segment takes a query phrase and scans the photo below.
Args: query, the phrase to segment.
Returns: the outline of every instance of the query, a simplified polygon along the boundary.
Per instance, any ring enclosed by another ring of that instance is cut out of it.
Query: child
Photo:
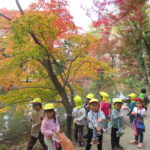
[[[61,147],[56,138],[57,137],[57,133],[61,132],[60,131],[60,126],[58,120],[56,116],[56,113],[54,109],[54,105],[50,103],[46,104],[44,108],[44,112],[45,116],[43,122],[42,120],[41,131],[44,135],[44,140],[48,148],[48,150],[61,150]]]
[[[132,124],[134,117],[135,116],[130,113],[133,111],[133,110],[136,104],[135,100],[134,100],[136,96],[136,94],[132,93],[128,95],[128,96],[130,100],[129,107],[129,111],[130,123]]]
[[[91,99],[89,103],[90,103],[91,110],[88,114],[89,124],[88,135],[87,142],[85,150],[90,150],[91,148],[91,142],[93,137],[93,143],[94,141],[94,140],[98,140],[97,147],[98,150],[102,150],[102,145],[103,131],[101,127],[102,127],[101,123],[105,120],[105,117],[102,111],[99,110],[99,101],[97,99],[93,98],[94,99]]]
[[[132,114],[132,115],[136,116],[134,118],[133,124],[134,132],[135,139],[130,142],[132,144],[138,144],[138,148],[142,148],[143,146],[143,132],[145,132],[144,118],[145,112],[145,108],[143,106],[143,100],[140,98],[135,98],[136,102],[136,107],[133,109]]]
[[[89,106],[89,102],[93,97],[94,99],[94,95],[90,93],[90,94],[87,95],[86,100],[86,104],[85,102],[84,107],[86,111],[86,118],[89,111],[90,111]]]
[[[90,111],[90,107],[89,102],[93,97],[94,99],[94,94],[91,93],[86,96],[86,101],[84,105],[85,111],[85,122],[86,128],[88,131],[88,112]],[[87,138],[88,135],[87,134],[83,136],[83,138]]]
[[[38,139],[39,139],[40,143],[42,144],[43,150],[47,150],[47,147],[44,142],[44,137],[41,132],[40,130],[41,126],[41,123],[44,116],[44,113],[42,107],[41,99],[39,98],[35,98],[32,102],[33,110],[30,115],[30,121],[32,122],[32,126],[30,139],[28,143],[27,150],[32,150],[33,147]]]
[[[108,126],[108,122],[110,115],[110,106],[108,102],[109,100],[109,95],[108,94],[104,92],[101,92],[99,93],[102,98],[102,100],[100,104],[100,109],[104,114],[106,119],[104,123],[104,130],[107,130]]]
[[[111,138],[111,142],[112,150],[121,150],[125,149],[120,145],[120,138],[123,134],[123,118],[120,111],[122,106],[122,100],[118,98],[115,98],[113,104],[114,102],[114,109],[112,110],[111,119],[112,123]]]
[[[73,121],[75,125],[74,137],[76,142],[79,142],[79,146],[84,146],[83,141],[83,130],[85,123],[85,110],[83,106],[82,108],[82,98],[80,96],[76,95],[74,98],[75,103],[76,107],[74,108],[72,113],[73,119]],[[79,134],[79,138],[78,136]]]
[[[149,103],[149,99],[146,93],[146,89],[144,88],[142,88],[141,91],[140,95],[138,96],[143,99],[143,101],[146,111],[147,109],[147,107]]]

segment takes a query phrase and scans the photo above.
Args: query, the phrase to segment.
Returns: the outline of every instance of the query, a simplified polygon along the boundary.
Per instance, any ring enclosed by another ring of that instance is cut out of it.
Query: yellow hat
[[[41,104],[42,103],[40,98],[36,98],[30,103],[33,104]]]
[[[94,98],[94,94],[90,93],[91,94],[88,94],[86,98],[90,99]]]
[[[44,110],[50,110],[55,108],[53,104],[51,103],[49,103],[44,106]]]
[[[135,93],[130,93],[132,94],[127,95],[133,99],[137,96],[136,95]]]
[[[92,98],[89,103],[91,103],[95,102],[99,103],[99,100],[94,98]]]
[[[99,93],[102,97],[102,101],[109,101],[109,95],[105,92],[99,92]]]
[[[82,101],[82,99],[79,95],[75,95],[77,96],[74,96],[74,101],[77,102]]]
[[[82,98],[78,95],[77,94],[74,98],[75,104],[77,109],[81,108],[82,106]]]
[[[136,94],[134,93],[132,93],[127,96],[129,96],[131,101],[135,102],[134,98],[135,99],[136,98]]]
[[[109,97],[109,95],[105,92],[99,92],[99,94],[103,97]]]
[[[117,103],[123,103],[123,101],[119,98],[115,98],[113,102],[114,104]]]

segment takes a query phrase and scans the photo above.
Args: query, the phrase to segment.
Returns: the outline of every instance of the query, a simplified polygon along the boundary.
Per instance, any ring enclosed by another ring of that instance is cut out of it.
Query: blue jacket
[[[112,127],[115,128],[120,129],[118,128],[123,128],[123,117],[119,116],[120,115],[120,111],[119,111],[115,109],[113,109],[111,115]]]

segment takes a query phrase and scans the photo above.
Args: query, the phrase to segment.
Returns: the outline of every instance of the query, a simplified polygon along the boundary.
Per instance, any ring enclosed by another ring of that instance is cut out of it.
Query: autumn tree
[[[149,28],[149,14],[148,16],[149,9],[147,4],[147,0],[139,0],[135,1],[131,0],[107,0],[103,1],[97,0],[93,0],[93,4],[91,12],[90,13],[91,18],[93,14],[96,15],[95,20],[93,23],[94,27],[96,27],[99,31],[103,41],[104,45],[107,45],[104,43],[106,43],[112,47],[112,52],[108,52],[111,53],[119,60],[119,58],[121,67],[124,60],[124,63],[128,64],[128,67],[126,67],[126,73],[129,74],[132,72],[139,74],[144,80],[145,86],[150,87],[149,79],[148,75],[149,73],[148,68],[149,62],[149,51],[148,47]],[[115,27],[119,29],[124,34],[120,38],[116,28]],[[113,41],[117,42],[112,45]],[[145,64],[145,60],[148,60],[146,64]],[[112,36],[116,35],[116,37],[115,38]],[[145,57],[145,54],[147,54],[147,57]],[[108,45],[105,49],[107,50]],[[137,66],[137,69],[134,68]],[[129,64],[131,65],[129,68]],[[126,45],[123,44],[126,43]]]
[[[0,84],[7,93],[0,98],[3,103],[9,103],[29,98],[30,96],[34,97],[39,96],[44,99],[51,99],[51,101],[61,98],[61,102],[65,108],[67,115],[67,133],[70,137],[71,133],[72,111],[74,105],[73,98],[75,93],[74,88],[74,84],[78,84],[79,80],[83,80],[87,78],[97,78],[97,69],[102,68],[107,72],[111,69],[109,67],[106,63],[98,61],[95,56],[90,55],[95,48],[98,39],[89,34],[78,34],[78,33],[71,16],[66,8],[67,2],[63,0],[51,0],[49,3],[44,0],[38,0],[37,2],[30,5],[29,9],[24,11],[21,7],[18,0],[16,1],[19,11],[11,11],[3,9],[0,12],[1,39],[1,59],[0,61],[1,65]]]

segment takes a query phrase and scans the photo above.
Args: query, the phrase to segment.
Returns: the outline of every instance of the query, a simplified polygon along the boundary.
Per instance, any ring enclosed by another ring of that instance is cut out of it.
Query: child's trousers
[[[93,129],[90,129],[89,127],[88,132],[88,137],[85,150],[90,150],[91,148],[91,143],[93,136]],[[98,137],[99,144],[97,146],[97,150],[102,150],[102,144],[103,134],[103,130],[101,130],[101,135],[99,136]]]
[[[46,146],[47,144],[48,150],[55,150],[54,145],[52,140],[45,138],[44,139]]]
[[[84,126],[82,125],[75,124],[75,128],[74,135],[75,141],[79,141],[79,144],[82,144],[83,142],[83,130]]]
[[[112,149],[117,148],[118,148],[120,144],[119,145],[120,139],[120,137],[117,137],[117,133],[118,129],[117,128],[113,128],[112,126],[111,135],[111,143]]]
[[[135,140],[141,143],[143,143],[144,134],[142,133],[144,132],[143,129],[139,129],[139,127],[137,130],[138,134],[139,135],[135,136]]]
[[[34,145],[35,145],[38,139],[39,139],[39,141],[41,144],[43,148],[43,150],[47,150],[47,147],[44,141],[44,137],[42,133],[40,132],[39,131],[39,136],[37,138],[32,136],[31,135],[30,139],[28,143],[27,150],[32,150]]]

